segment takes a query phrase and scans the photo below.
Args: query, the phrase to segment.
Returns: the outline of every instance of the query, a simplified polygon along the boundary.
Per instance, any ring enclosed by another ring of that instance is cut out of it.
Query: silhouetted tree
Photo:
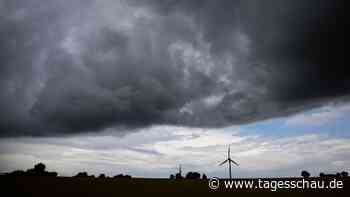
[[[133,178],[129,175],[117,174],[119,175],[114,176],[114,178],[121,178],[125,179],[129,179]]]
[[[347,173],[349,172],[343,171],[341,173],[342,178],[343,177],[348,177],[349,174]]]
[[[172,173],[169,177],[169,179],[175,179],[175,177]]]
[[[86,172],[80,172],[76,175],[74,176],[76,177],[88,177],[88,173]]]
[[[304,170],[301,172],[301,176],[304,178],[306,178],[310,177],[310,173]]]
[[[51,172],[45,171],[46,166],[42,163],[41,163],[34,165],[34,168],[29,169],[26,171],[21,170],[17,170],[7,174],[7,175],[14,176],[51,176],[55,177],[57,176],[57,172]]]
[[[186,179],[200,179],[200,173],[196,172],[188,172],[186,175]]]
[[[178,179],[183,179],[183,177],[180,173],[176,173],[175,178]]]
[[[26,172],[27,175],[32,176],[47,176],[48,174],[46,173],[49,173],[45,171],[46,166],[42,163],[39,163],[35,165],[34,168],[30,169],[29,168]]]
[[[325,178],[337,178],[341,177],[341,173],[331,174],[320,173],[320,177]]]
[[[115,175],[114,178],[123,178],[125,176],[122,174],[117,174],[119,175]]]
[[[32,168],[31,169],[27,169],[26,173],[25,171],[26,175],[30,176],[34,176],[39,174],[34,170],[36,169]]]
[[[46,172],[45,171],[46,166],[42,163],[39,163],[35,165],[34,168],[35,172],[42,173]]]
[[[99,178],[106,178],[105,173],[104,175],[103,173],[99,175]]]
[[[202,178],[203,180],[207,180],[208,179],[206,174],[203,173]]]
[[[14,176],[25,176],[26,174],[27,173],[22,170],[16,170],[12,172],[11,172],[5,175]]]

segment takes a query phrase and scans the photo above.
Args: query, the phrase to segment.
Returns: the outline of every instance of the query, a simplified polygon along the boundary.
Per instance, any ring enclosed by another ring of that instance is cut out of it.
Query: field
[[[81,178],[61,177],[18,177],[0,176],[1,191],[4,196],[43,196],[47,197],[64,196],[99,196],[103,197],[108,196],[165,196],[246,196],[281,196],[281,194],[284,196],[329,196],[330,192],[334,196],[349,193],[350,178],[343,179],[344,189],[329,189],[317,190],[311,189],[307,190],[295,189],[282,189],[275,191],[268,189],[225,189],[223,186],[216,190],[211,190],[208,186],[208,180],[180,180],[158,179],[147,179],[137,178],[129,179],[107,178],[95,178],[85,177]],[[298,178],[291,178],[289,179],[272,179],[275,180],[302,180]],[[316,178],[311,178],[308,180],[320,180]],[[244,179],[247,180],[255,180],[253,179]]]

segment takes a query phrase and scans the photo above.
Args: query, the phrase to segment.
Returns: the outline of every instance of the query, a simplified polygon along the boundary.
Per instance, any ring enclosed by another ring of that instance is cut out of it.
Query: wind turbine
[[[182,175],[182,168],[180,163],[178,170],[178,173],[175,174],[175,178],[178,179],[182,179],[183,178]]]
[[[219,166],[220,166],[226,163],[227,161],[229,165],[228,164],[229,168],[229,175],[230,179],[232,179],[231,168],[232,165],[230,164],[233,163],[237,166],[239,166],[239,164],[231,159],[230,154],[230,146],[229,144],[228,151],[228,156],[226,160],[219,164]]]

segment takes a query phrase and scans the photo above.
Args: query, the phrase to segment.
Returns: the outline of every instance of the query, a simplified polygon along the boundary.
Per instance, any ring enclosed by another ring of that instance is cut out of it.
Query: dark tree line
[[[349,176],[348,172],[344,171],[340,172],[335,173],[337,174],[326,174],[322,172],[319,175],[319,177],[324,178],[344,178]],[[301,172],[301,176],[304,178],[308,178],[312,175],[310,173],[304,170]]]
[[[201,174],[197,172],[188,172],[184,178],[180,173],[176,173],[176,175],[171,174],[169,177],[171,179],[197,179],[197,180],[200,179],[206,180],[207,179],[207,175],[203,173],[201,178]]]
[[[45,170],[46,168],[46,166],[42,163],[38,163],[32,168],[25,171],[21,170],[16,170],[12,172],[8,173],[6,173],[3,175],[10,176],[48,176],[55,177],[59,174],[56,172],[49,172]],[[79,178],[86,177],[95,178],[95,176],[94,175],[90,175],[86,172],[79,172],[73,177]],[[118,174],[112,178],[119,178],[129,179],[133,178],[129,175]],[[97,177],[102,179],[105,178],[109,178],[111,177],[107,177],[105,174],[101,174]]]
[[[95,176],[93,175],[88,175],[88,173],[86,172],[81,172],[77,173],[77,175],[73,176],[79,178],[86,177],[95,178]],[[119,174],[117,175],[116,175],[112,178],[125,179],[129,179],[133,178],[129,175]],[[111,178],[112,177],[107,177],[106,175],[102,173],[103,174],[101,174],[97,177],[101,179],[107,178]]]
[[[14,171],[6,174],[6,175],[13,176],[48,176],[55,177],[57,176],[57,172],[49,172],[45,170],[46,168],[46,167],[43,163],[39,163],[35,165],[34,168],[28,169],[27,171],[19,170]]]

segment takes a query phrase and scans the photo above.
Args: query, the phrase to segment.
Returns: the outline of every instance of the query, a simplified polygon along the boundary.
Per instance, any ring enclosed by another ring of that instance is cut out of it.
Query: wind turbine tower
[[[231,174],[232,163],[236,165],[237,166],[239,166],[239,164],[231,159],[230,154],[230,145],[228,148],[228,155],[226,160],[219,164],[219,166],[220,166],[228,162],[229,172],[229,176],[231,180],[232,178],[232,172]]]
[[[182,176],[182,172],[181,163],[179,166],[179,175]]]

